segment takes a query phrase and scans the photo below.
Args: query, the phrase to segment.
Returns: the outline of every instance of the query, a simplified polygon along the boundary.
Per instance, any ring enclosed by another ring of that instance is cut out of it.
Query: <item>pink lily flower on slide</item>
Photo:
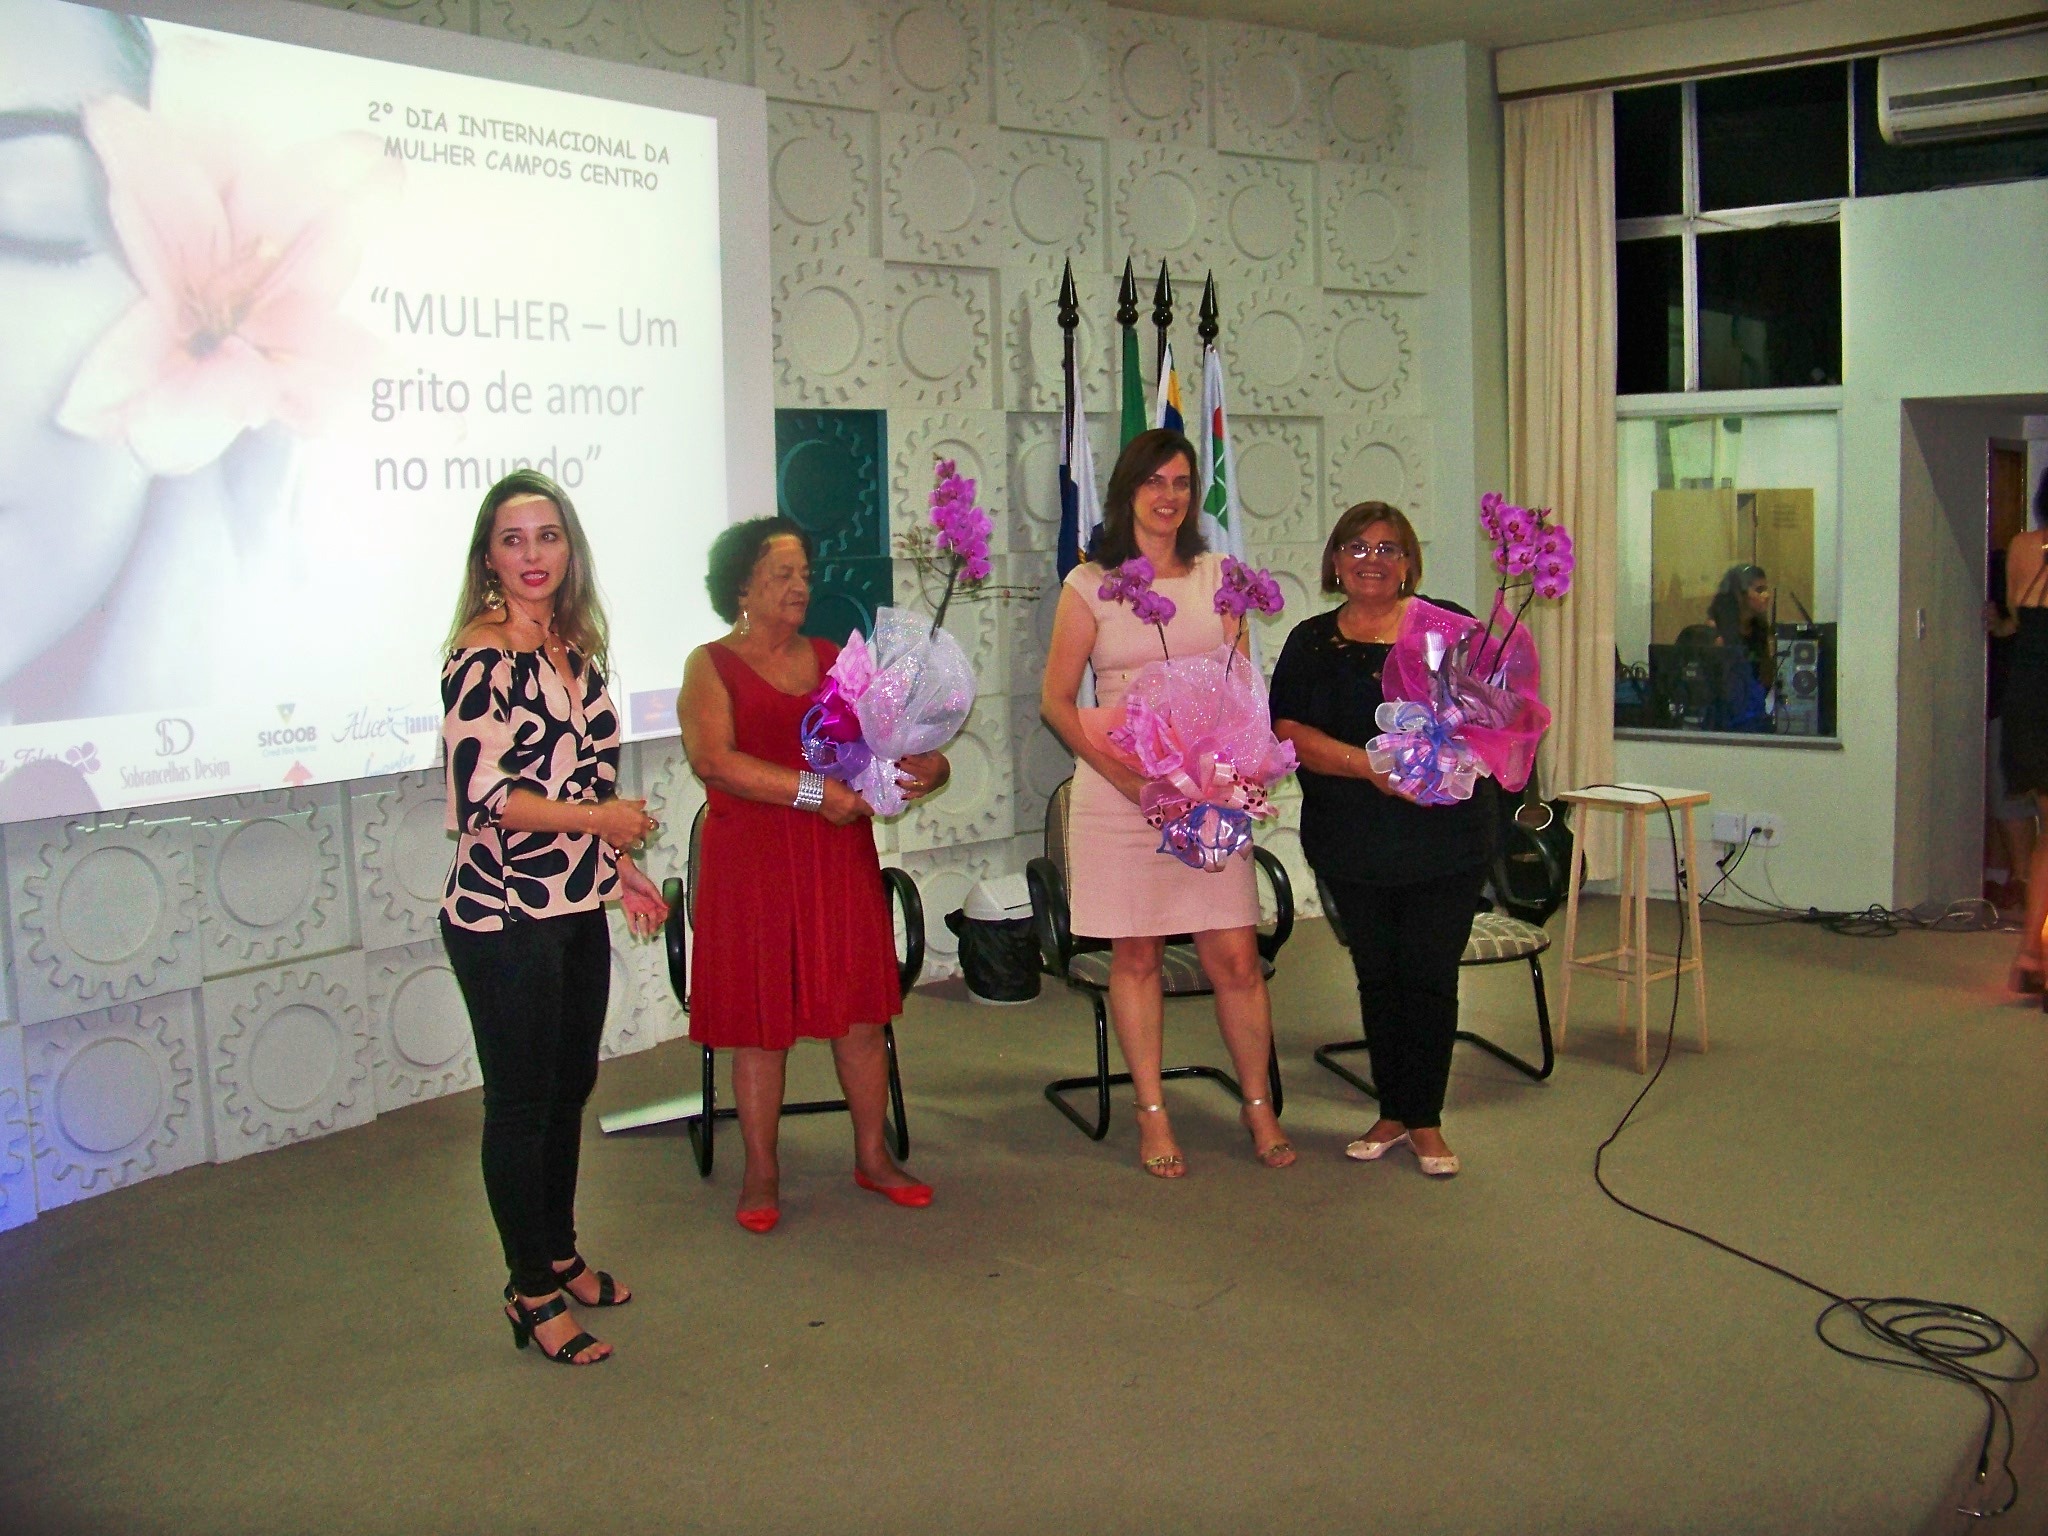
[[[242,433],[276,420],[300,435],[317,432],[350,389],[371,371],[378,344],[366,330],[336,312],[357,272],[376,217],[403,175],[371,134],[346,133],[272,152],[204,134],[115,96],[90,105],[83,124],[106,174],[111,220],[142,294],[87,354],[57,415],[59,426],[85,437],[126,440],[145,467],[158,474],[186,474],[216,459]]]

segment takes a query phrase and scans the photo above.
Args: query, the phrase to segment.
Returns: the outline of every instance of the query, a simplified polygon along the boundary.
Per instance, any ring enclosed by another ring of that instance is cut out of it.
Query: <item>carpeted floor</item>
[[[586,1252],[640,1290],[630,1308],[585,1316],[619,1351],[602,1368],[570,1371],[514,1351],[493,1299],[502,1277],[476,1174],[477,1095],[429,1103],[303,1147],[182,1173],[64,1209],[0,1239],[0,1531],[39,1532],[1273,1532],[1951,1532],[1982,1420],[1970,1393],[1834,1357],[1812,1337],[1818,1297],[1615,1209],[1591,1183],[1592,1150],[1639,1090],[1606,988],[1582,989],[1558,1074],[1540,1086],[1461,1048],[1446,1128],[1468,1172],[1434,1183],[1403,1153],[1364,1167],[1339,1156],[1372,1112],[1308,1056],[1357,1028],[1345,961],[1321,923],[1308,922],[1283,957],[1275,995],[1297,1168],[1259,1169],[1223,1095],[1196,1083],[1167,1090],[1193,1174],[1174,1186],[1141,1176],[1127,1107],[1098,1147],[1052,1112],[1039,1086],[1089,1063],[1086,1005],[1061,993],[1015,1010],[971,1006],[952,988],[914,999],[900,1027],[918,1171],[940,1191],[929,1212],[902,1212],[851,1186],[845,1120],[831,1115],[786,1123],[783,1226],[764,1240],[736,1227],[737,1137],[703,1185],[676,1134],[587,1140],[581,1205]],[[1916,934],[1875,942],[1782,927],[1708,930],[1713,1053],[1694,1055],[1688,1002],[1670,1068],[1608,1165],[1629,1196],[1844,1290],[1968,1301],[2036,1341],[2048,1316],[2047,1018],[1998,992],[2010,938]],[[592,1114],[689,1087],[695,1048],[681,1042],[607,1066]],[[1469,973],[1465,1022],[1534,1049],[1525,971]],[[1997,1532],[2048,1530],[2040,1385],[2017,1390],[2027,1496]],[[1169,1056],[1223,1061],[1206,1007],[1169,1009]],[[826,1052],[801,1050],[793,1091],[827,1088]]]

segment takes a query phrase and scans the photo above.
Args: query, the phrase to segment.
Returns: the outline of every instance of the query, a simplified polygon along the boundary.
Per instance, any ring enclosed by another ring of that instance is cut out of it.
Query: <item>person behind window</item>
[[[1765,732],[1771,729],[1767,700],[1775,673],[1775,635],[1772,620],[1772,593],[1765,570],[1751,563],[1729,567],[1709,604],[1708,617],[1721,645],[1741,652],[1748,663],[1746,673],[1737,673],[1721,706],[1717,729],[1742,732]]]

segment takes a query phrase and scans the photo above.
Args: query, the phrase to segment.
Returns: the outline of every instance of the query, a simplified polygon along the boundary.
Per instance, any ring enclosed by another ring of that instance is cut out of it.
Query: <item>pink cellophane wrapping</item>
[[[1410,602],[1382,673],[1382,692],[1389,704],[1404,702],[1440,709],[1446,699],[1462,718],[1452,733],[1453,743],[1468,749],[1478,759],[1478,771],[1492,775],[1507,791],[1521,791],[1533,771],[1537,747],[1552,718],[1539,696],[1540,664],[1534,641],[1526,627],[1515,622],[1496,595],[1490,635],[1483,636],[1480,621],[1416,599]]]
[[[898,760],[908,755],[939,750],[960,732],[976,699],[976,679],[966,655],[951,632],[908,610],[886,607],[878,610],[872,638],[867,645],[873,675],[852,705],[865,742],[874,760],[851,782],[878,817],[899,814],[906,802],[896,778]]]
[[[1152,662],[1135,675],[1119,706],[1081,710],[1084,732],[1148,779],[1142,803],[1149,816],[1166,819],[1205,804],[1246,812],[1253,819],[1275,814],[1264,790],[1296,769],[1295,749],[1273,735],[1265,685],[1257,667],[1225,645],[1202,655]]]

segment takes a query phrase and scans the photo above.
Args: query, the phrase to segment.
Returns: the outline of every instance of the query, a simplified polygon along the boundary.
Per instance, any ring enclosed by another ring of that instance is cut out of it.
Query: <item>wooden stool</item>
[[[1627,1033],[1631,999],[1635,1016],[1635,1066],[1639,1074],[1647,1072],[1647,1008],[1650,983],[1692,973],[1699,1049],[1703,1054],[1709,1046],[1697,879],[1698,862],[1692,808],[1709,803],[1707,792],[1650,786],[1630,785],[1569,790],[1558,798],[1581,809],[1567,883],[1569,893],[1564,945],[1563,986],[1556,1031],[1558,1048],[1563,1049],[1569,1024],[1574,970],[1586,970],[1611,976],[1620,983],[1620,1030]],[[1577,949],[1579,899],[1588,816],[1594,811],[1619,813],[1623,820],[1618,943],[1614,949],[1581,956]],[[1650,950],[1648,933],[1648,851],[1652,818],[1661,822],[1667,804],[1676,824],[1685,875],[1682,884],[1683,959]]]

